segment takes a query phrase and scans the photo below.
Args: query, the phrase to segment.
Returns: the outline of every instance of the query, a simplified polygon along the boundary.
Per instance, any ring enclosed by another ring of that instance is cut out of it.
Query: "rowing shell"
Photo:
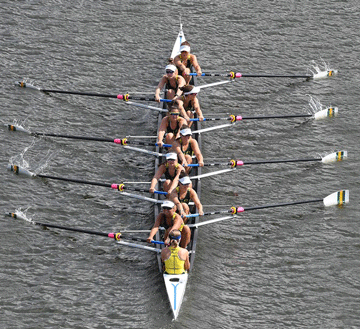
[[[185,291],[188,278],[188,274],[175,275],[171,275],[163,273],[164,282],[166,287],[167,294],[169,299],[174,319],[176,320],[179,314]],[[199,221],[199,216],[194,218],[190,219],[188,223],[194,225],[191,229],[191,239],[187,249],[189,250],[190,271],[192,270],[195,257],[196,243],[198,234],[198,230],[196,225]],[[182,28],[182,24],[180,24],[180,30],[177,37],[172,51],[171,56],[173,58],[180,53],[180,44],[186,40]],[[201,185],[200,180],[195,180],[192,184],[200,199]],[[163,264],[159,253],[157,257],[158,258],[159,272],[163,272]],[[155,221],[161,209],[159,203],[154,207],[155,211]],[[193,136],[198,142],[200,150],[201,148],[201,141],[200,134],[193,134]],[[197,175],[201,174],[201,168],[197,167],[192,170],[192,175]],[[159,127],[164,114],[159,112],[158,123],[158,127]],[[201,130],[201,124],[198,120],[195,125],[197,130]],[[155,173],[159,165],[159,160],[158,157],[155,161]],[[157,233],[156,240],[160,241],[161,237],[159,233]],[[194,77],[192,83],[196,83],[196,77]],[[167,108],[165,104],[163,108]],[[157,246],[161,248],[164,246]]]

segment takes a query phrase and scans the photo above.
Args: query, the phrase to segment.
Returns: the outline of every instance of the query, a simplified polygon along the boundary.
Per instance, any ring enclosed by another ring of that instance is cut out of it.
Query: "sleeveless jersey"
[[[180,247],[173,248],[171,245],[169,248],[171,253],[170,257],[166,260],[164,261],[165,267],[165,272],[168,274],[181,274],[185,273],[185,266],[184,268],[185,261],[180,259],[178,255],[178,251],[180,250]]]

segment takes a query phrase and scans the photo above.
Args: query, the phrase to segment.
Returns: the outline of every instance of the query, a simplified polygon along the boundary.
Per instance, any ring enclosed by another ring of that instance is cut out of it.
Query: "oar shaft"
[[[70,231],[79,232],[88,234],[93,235],[103,236],[108,237],[109,235],[109,233],[98,232],[84,229],[72,228],[62,226],[53,224],[36,222],[33,222],[34,224],[46,227],[55,228]]]
[[[311,200],[299,201],[283,203],[276,204],[272,204],[260,206],[249,207],[245,207],[244,206],[243,211],[248,211],[262,209],[269,208],[282,207],[286,206],[303,204],[310,203],[314,203],[323,202],[323,199],[315,199]]]
[[[74,139],[81,140],[99,141],[102,142],[114,142],[115,140],[116,139],[106,138],[90,137],[82,136],[68,135],[49,133],[40,133],[34,132],[36,133],[32,133],[32,135],[37,136],[55,137],[62,138]]]
[[[214,118],[204,118],[203,121],[210,121],[227,120],[231,120],[232,122],[246,120],[254,120],[275,119],[283,119],[298,118],[302,118],[313,117],[313,115],[311,114],[294,114],[292,115],[282,115],[262,116],[242,116],[238,115],[230,117],[226,117],[218,118],[220,117]],[[193,118],[189,120],[195,122],[199,121],[199,118]]]
[[[296,118],[307,117],[311,117],[314,115],[310,114],[295,114],[293,115],[282,115],[264,116],[253,116],[255,117],[250,116],[246,116],[242,117],[242,120],[253,120],[272,119],[279,119]]]
[[[243,165],[250,165],[263,164],[282,163],[286,163],[303,162],[307,162],[322,161],[322,158],[320,157],[318,158],[308,158],[298,159],[294,159],[280,160],[282,159],[277,160],[273,160],[255,161],[245,161],[241,164]]]
[[[140,238],[136,237],[124,236],[119,233],[106,233],[89,230],[83,229],[74,228],[66,227],[54,224],[37,222],[33,221],[32,222],[33,224],[45,227],[54,228],[68,231],[77,232],[93,235],[108,237],[116,240],[123,239],[141,242],[147,242],[147,239]],[[152,240],[151,243],[160,244],[164,244],[164,242],[160,241]],[[15,217],[11,214],[9,214],[10,217]]]
[[[46,93],[57,93],[64,94],[79,95],[97,97],[116,98],[121,98],[118,96],[123,96],[121,95],[115,95],[98,93],[88,92],[87,92],[67,91],[63,90],[43,89],[41,88],[40,90]]]
[[[243,74],[239,72],[237,73],[233,72],[227,73],[206,73],[206,72],[201,74],[201,76],[219,76],[224,77],[239,78],[243,77],[260,78],[303,78],[307,79],[313,77],[313,75],[294,75],[274,74]],[[195,76],[198,74],[196,73],[190,73],[187,75],[191,76]]]
[[[303,78],[307,79],[308,78],[312,78],[312,75],[291,75],[273,74],[248,74],[236,73],[236,78],[246,77],[259,78]],[[239,75],[241,76],[238,76]]]
[[[108,184],[104,183],[96,182],[82,180],[70,178],[60,177],[48,175],[38,174],[36,176],[38,177],[50,179],[65,181],[83,184],[85,184],[99,186],[112,188],[112,184]]]
[[[128,141],[125,137],[124,139],[116,138],[111,138],[91,137],[83,136],[69,135],[50,133],[44,133],[34,132],[30,135],[37,136],[42,136],[51,137],[64,138],[82,140],[96,141],[103,142],[111,142],[117,144],[125,145],[130,144],[138,145],[151,146],[158,146],[158,144],[156,143],[137,141]],[[163,147],[172,147],[172,145],[170,144],[163,144]]]

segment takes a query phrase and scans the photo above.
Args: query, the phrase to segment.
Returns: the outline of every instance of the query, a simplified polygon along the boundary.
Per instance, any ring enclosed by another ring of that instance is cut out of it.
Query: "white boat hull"
[[[175,321],[177,319],[181,306],[185,292],[187,282],[188,278],[188,273],[177,275],[163,274],[163,275],[166,288],[168,296],[170,302],[174,317]]]

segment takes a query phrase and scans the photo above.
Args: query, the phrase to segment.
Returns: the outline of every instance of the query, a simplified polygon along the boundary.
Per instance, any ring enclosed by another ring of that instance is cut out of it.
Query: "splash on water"
[[[29,158],[33,158],[32,159],[37,156],[32,155],[28,155],[32,150],[33,152],[37,141],[34,139],[29,146],[25,147],[25,149],[19,154],[14,156],[9,159],[9,165],[16,165],[29,171],[35,174],[36,175],[43,171],[43,170],[51,164],[51,160],[58,152],[57,150],[55,151],[51,149],[48,150],[46,156],[40,155],[40,159],[35,167],[31,166],[30,165],[28,160],[25,159]]]
[[[310,111],[313,115],[317,112],[322,110],[326,108],[325,107],[320,101],[320,100],[313,96],[309,95],[308,95],[310,99],[309,101]]]

